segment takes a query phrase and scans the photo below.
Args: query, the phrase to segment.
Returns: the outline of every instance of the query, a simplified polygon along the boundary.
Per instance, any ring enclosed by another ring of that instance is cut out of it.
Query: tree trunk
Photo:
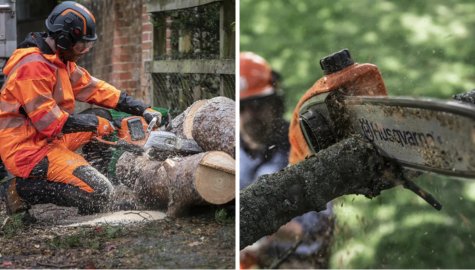
[[[159,206],[168,205],[167,215],[172,216],[178,216],[183,214],[191,206],[205,204],[213,204],[217,205],[224,204],[234,199],[235,195],[235,162],[233,158],[224,152],[218,151],[211,151],[185,157],[177,157],[168,159],[164,161],[151,160],[145,155],[139,156],[129,153],[124,153],[118,161],[116,168],[116,175],[122,182],[138,193],[138,196],[145,205],[154,207]]]
[[[223,97],[216,97],[208,100],[201,100],[194,103],[186,110],[181,114],[172,120],[171,131],[181,137],[189,139],[194,139],[198,144],[202,148],[206,151],[223,151],[235,158],[235,102],[229,98]]]
[[[273,174],[263,176],[247,188],[240,192],[240,245],[241,249],[253,243],[262,237],[271,234],[294,217],[313,210],[318,211],[324,210],[328,202],[340,196],[347,194],[363,194],[369,197],[377,196],[381,190],[393,186],[391,179],[392,173],[386,173],[383,178],[383,173],[391,171],[390,167],[371,145],[358,137],[353,137],[344,140],[320,152],[315,156]]]

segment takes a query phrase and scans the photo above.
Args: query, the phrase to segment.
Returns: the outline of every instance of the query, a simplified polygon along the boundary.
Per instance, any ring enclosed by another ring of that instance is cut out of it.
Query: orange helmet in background
[[[262,97],[270,95],[277,93],[276,92],[272,84],[272,70],[266,60],[260,56],[254,53],[250,52],[240,52],[240,100]]]

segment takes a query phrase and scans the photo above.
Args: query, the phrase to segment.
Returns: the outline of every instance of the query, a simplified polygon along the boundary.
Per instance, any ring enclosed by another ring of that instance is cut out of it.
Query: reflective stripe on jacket
[[[69,115],[74,112],[75,100],[91,103],[110,108],[115,108],[119,99],[120,91],[106,82],[94,78],[84,69],[71,62],[64,64],[56,54],[42,54],[39,48],[34,47],[30,48],[17,49],[7,63],[3,71],[8,76],[0,94],[0,155],[7,168],[12,174],[22,177],[28,177],[32,169],[48,152],[48,143],[54,140],[61,132],[63,126]]]

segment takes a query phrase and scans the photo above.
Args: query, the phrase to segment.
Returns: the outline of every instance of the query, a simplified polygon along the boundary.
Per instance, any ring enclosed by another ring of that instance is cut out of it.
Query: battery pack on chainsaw
[[[143,117],[135,116],[129,116],[121,120],[121,126],[118,133],[119,138],[126,141],[130,143],[143,145],[146,141],[146,132],[147,124]]]
[[[132,144],[139,145],[144,145],[147,139],[146,133],[147,125],[143,117],[137,116],[131,116],[120,119],[120,127],[117,135],[120,139]]]

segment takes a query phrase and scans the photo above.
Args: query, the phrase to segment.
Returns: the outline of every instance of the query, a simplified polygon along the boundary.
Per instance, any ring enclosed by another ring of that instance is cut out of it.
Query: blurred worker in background
[[[144,117],[149,122],[155,117],[162,119],[160,113],[109,84],[92,76],[83,68],[76,64],[77,60],[90,51],[97,39],[95,19],[91,12],[83,6],[73,1],[66,1],[57,5],[45,21],[47,32],[30,33],[13,53],[3,70],[7,78],[1,90],[0,103],[0,156],[6,168],[14,177],[2,183],[0,190],[8,214],[26,213],[32,204],[53,203],[62,206],[78,207],[80,213],[90,213],[107,210],[114,192],[114,188],[109,180],[92,166],[80,155],[74,151],[95,137],[109,134],[115,130],[109,120],[92,114],[75,114],[75,101],[81,101]]]
[[[289,123],[283,117],[285,112],[284,101],[281,89],[281,76],[273,70],[263,58],[253,52],[241,52],[240,58],[240,189],[244,189],[258,179],[261,175],[274,173],[287,166],[290,146],[288,138]],[[328,261],[330,253],[330,246],[333,233],[334,221],[330,204],[329,209],[318,213],[313,211],[295,218],[287,224],[281,227],[274,235],[263,238],[253,245],[241,251],[241,268],[257,267],[266,268],[272,267],[291,268],[328,268]],[[289,256],[284,255],[295,249]]]
[[[257,179],[261,175],[273,173],[285,167],[288,163],[288,156],[290,145],[287,136],[289,124],[283,117],[285,111],[283,98],[279,88],[279,83],[280,75],[276,72],[272,71],[264,59],[257,55],[249,52],[244,52],[240,54],[240,138],[241,142],[240,153],[240,189],[245,188]]]

